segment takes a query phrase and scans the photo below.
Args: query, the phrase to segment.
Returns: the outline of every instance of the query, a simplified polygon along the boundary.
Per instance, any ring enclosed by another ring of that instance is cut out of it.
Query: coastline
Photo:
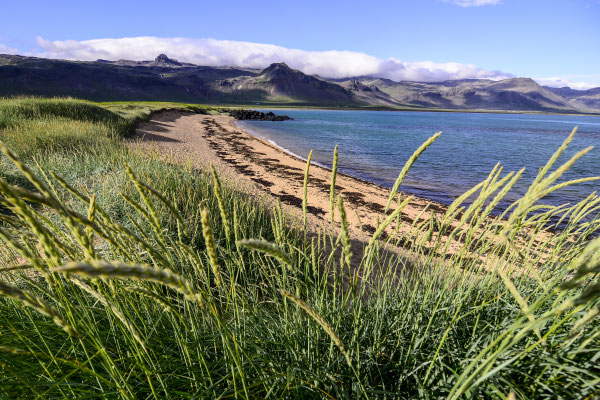
[[[174,110],[154,114],[150,120],[139,125],[129,145],[136,150],[153,153],[169,162],[183,164],[208,174],[212,164],[220,177],[230,188],[255,198],[267,206],[274,207],[280,204],[291,226],[301,226],[303,219],[303,187],[306,161],[285,151],[266,140],[255,136],[236,126],[233,118],[225,115],[196,114]],[[398,238],[384,246],[393,253],[402,254],[405,259],[411,259],[414,255],[411,250],[417,243],[422,249],[433,248],[438,241],[446,242],[444,253],[439,255],[446,258],[458,253],[463,247],[465,238],[457,237],[450,238],[450,231],[459,227],[462,213],[458,213],[441,235],[434,220],[441,221],[449,206],[425,198],[398,192],[389,212],[393,212],[401,201],[411,198],[396,219],[389,224],[380,237],[384,241],[389,237]],[[353,252],[360,255],[368,242],[386,217],[385,209],[391,190],[375,183],[341,173],[337,173],[335,196],[341,195],[343,199]],[[311,163],[307,188],[307,228],[313,235],[323,231],[340,232],[339,211],[335,205],[332,223],[330,196],[331,170]],[[535,243],[547,242],[552,236],[552,232],[537,232],[533,238]],[[485,254],[471,254],[487,263]],[[478,229],[483,232],[487,223],[483,223]],[[494,217],[490,215],[488,222],[493,223]]]
[[[236,104],[222,104],[217,103],[213,104],[205,104],[206,106],[218,108],[261,110],[276,110],[280,111],[291,110],[316,110],[339,111],[376,111],[399,112],[422,112],[445,113],[478,114],[524,115],[543,115],[600,117],[600,113],[584,112],[567,112],[524,110],[506,110],[484,109],[454,109],[403,107],[398,108],[370,106],[359,107],[355,106],[324,106],[318,105],[312,106],[303,104],[295,105],[274,103]]]
[[[305,160],[310,150],[314,149],[313,163],[319,162],[321,167],[331,169],[334,144],[340,144],[340,155],[343,159],[338,171],[388,189],[392,188],[400,170],[415,149],[430,137],[430,132],[445,131],[441,137],[413,167],[399,189],[405,193],[449,206],[457,198],[484,180],[498,161],[507,172],[526,168],[520,180],[492,211],[492,215],[501,215],[507,207],[523,195],[535,177],[535,171],[545,164],[573,127],[579,127],[576,141],[580,147],[595,146],[600,133],[600,117],[584,119],[573,116],[454,114],[449,115],[409,113],[369,113],[307,110],[303,111],[274,111],[294,117],[296,121],[273,123],[249,120],[235,121],[236,126],[255,136],[265,139],[292,155]],[[564,203],[577,204],[598,187],[585,183],[548,195],[539,204],[558,205]],[[589,165],[577,164],[572,169],[579,174],[592,174],[588,170],[596,169],[598,152],[594,150]],[[531,149],[536,149],[531,156],[522,157]]]
[[[254,132],[250,129],[240,126],[236,120],[233,120],[233,124],[236,128],[257,139],[269,145],[293,158],[305,163],[307,162],[307,158],[299,155],[288,149],[283,147],[274,141],[263,137]],[[389,187],[343,172],[338,167],[337,176],[342,176],[346,178],[355,180],[363,184],[373,186],[381,190],[391,193],[391,189]],[[420,199],[420,200],[430,202],[441,208],[447,208],[448,205],[428,198],[399,191],[397,193],[406,196],[411,196]],[[329,167],[313,160],[311,162],[311,167],[316,166],[330,172],[333,170]]]
[[[306,160],[238,127],[231,116],[219,115],[186,114],[176,111],[166,111],[155,115],[148,121],[140,125],[133,139],[137,146],[147,151],[154,149],[162,156],[178,162],[190,163],[195,167],[206,170],[212,163],[219,174],[233,186],[253,196],[265,198],[275,204],[279,201],[286,212],[297,217],[302,217],[303,182]],[[336,183],[336,196],[342,195],[352,236],[357,239],[364,239],[374,233],[379,222],[383,220],[384,212],[390,192],[389,188],[358,178],[338,172]],[[331,170],[326,167],[311,163],[307,191],[309,224],[314,230],[324,227],[331,227],[330,194]],[[441,217],[447,209],[446,205],[410,194],[411,200],[402,213],[400,231],[430,218],[432,212]],[[410,196],[399,192],[390,210],[396,209],[398,198],[405,198]],[[334,211],[334,229],[339,223],[337,207]],[[392,223],[387,230],[391,231],[397,227]]]

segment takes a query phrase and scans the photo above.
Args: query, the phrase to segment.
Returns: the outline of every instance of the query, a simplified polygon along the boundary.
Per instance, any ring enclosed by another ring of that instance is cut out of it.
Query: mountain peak
[[[286,73],[293,72],[293,71],[286,63],[282,62],[278,63],[273,63],[262,71],[262,74],[269,73]]]
[[[510,79],[511,81],[516,82],[523,84],[532,85],[538,85],[536,81],[531,78],[523,77],[516,77],[518,78],[514,78]]]
[[[499,81],[493,83],[494,86],[500,88],[510,88],[522,90],[536,90],[540,89],[539,84],[530,78],[518,77],[516,78],[512,78]]]
[[[169,58],[166,54],[159,54],[155,59],[155,63],[159,64],[168,65],[180,65],[182,64],[178,61],[174,59]]]

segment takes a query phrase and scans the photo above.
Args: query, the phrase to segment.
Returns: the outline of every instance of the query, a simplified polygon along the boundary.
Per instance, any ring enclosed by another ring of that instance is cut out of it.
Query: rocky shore
[[[230,110],[228,115],[237,120],[252,120],[275,121],[280,121],[291,120],[292,118],[288,116],[284,115],[277,115],[272,112],[268,112],[266,113],[253,110]]]

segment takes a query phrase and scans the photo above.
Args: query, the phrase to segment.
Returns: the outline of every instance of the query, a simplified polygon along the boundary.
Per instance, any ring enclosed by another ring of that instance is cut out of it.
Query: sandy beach
[[[196,167],[204,169],[213,164],[221,177],[242,190],[275,202],[279,199],[285,211],[292,215],[302,216],[303,181],[306,162],[287,153],[268,142],[252,135],[237,127],[232,117],[221,115],[186,114],[178,111],[166,111],[154,115],[151,120],[140,125],[133,141],[146,150],[155,149],[162,155],[181,162],[190,162]],[[363,240],[375,232],[378,221],[382,221],[390,190],[372,183],[338,173],[336,184],[336,194],[343,196],[351,232],[355,238]],[[313,228],[330,226],[330,192],[331,170],[312,164],[307,188],[309,223]],[[402,213],[402,220],[407,229],[414,223],[429,218],[431,210],[440,216],[447,210],[445,205],[414,197]],[[400,193],[396,199],[406,196]],[[398,203],[394,202],[392,206],[392,211]],[[334,213],[338,222],[337,208]]]

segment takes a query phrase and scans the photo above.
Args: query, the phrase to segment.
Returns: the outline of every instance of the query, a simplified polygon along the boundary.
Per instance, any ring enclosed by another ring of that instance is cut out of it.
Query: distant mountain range
[[[115,61],[99,60],[92,62],[58,60],[0,54],[0,96],[29,95],[52,96],[70,96],[101,101],[134,100],[177,101],[218,104],[245,105],[291,105],[304,106],[435,109],[580,113],[600,113],[600,87],[584,91],[541,86],[531,79],[517,78],[498,81],[469,79],[440,82],[396,82],[391,80],[365,76],[342,79],[331,79],[307,75],[282,63],[275,63],[263,70],[231,67],[209,67],[180,62],[162,54],[152,61],[137,61],[123,60]]]

